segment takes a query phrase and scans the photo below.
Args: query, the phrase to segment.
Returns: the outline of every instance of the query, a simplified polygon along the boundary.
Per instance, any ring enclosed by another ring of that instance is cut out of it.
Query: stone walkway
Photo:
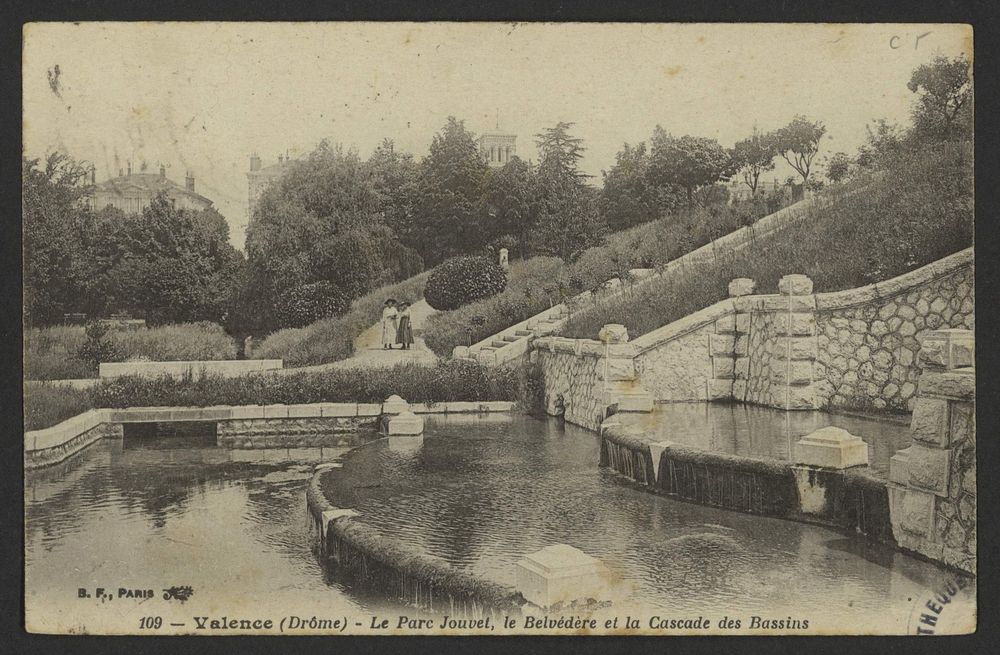
[[[351,358],[326,364],[294,368],[286,368],[276,372],[284,374],[350,368],[372,368],[387,367],[406,362],[427,365],[433,365],[439,359],[425,344],[422,338],[416,335],[423,329],[428,317],[436,312],[423,299],[410,306],[411,323],[414,331],[414,343],[409,350],[403,350],[398,346],[390,350],[384,349],[381,343],[381,322],[374,324],[356,338],[354,344],[355,353]]]

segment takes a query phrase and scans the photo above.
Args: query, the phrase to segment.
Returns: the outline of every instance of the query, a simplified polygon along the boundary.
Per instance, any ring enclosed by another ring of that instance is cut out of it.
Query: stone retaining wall
[[[936,328],[974,328],[974,262],[971,248],[886,282],[840,292],[813,294],[811,279],[801,275],[786,275],[779,284],[778,295],[752,295],[753,280],[739,279],[730,284],[730,298],[639,337],[628,344],[634,353],[631,386],[648,390],[658,402],[734,400],[788,409],[868,408],[912,411],[918,375],[915,356],[923,336]],[[583,416],[579,423],[594,430],[603,384],[596,362],[573,361],[568,355],[600,357],[598,341],[549,338],[536,340],[534,350],[554,354],[541,357],[548,393],[573,399],[575,406],[567,416]],[[628,358],[624,349],[618,357]]]

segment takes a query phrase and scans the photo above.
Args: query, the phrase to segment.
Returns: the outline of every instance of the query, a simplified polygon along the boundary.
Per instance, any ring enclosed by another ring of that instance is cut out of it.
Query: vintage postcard
[[[958,24],[150,23],[28,23],[23,30],[23,157],[25,622],[31,633],[106,635],[943,635],[975,632],[977,615],[974,224],[972,26]]]

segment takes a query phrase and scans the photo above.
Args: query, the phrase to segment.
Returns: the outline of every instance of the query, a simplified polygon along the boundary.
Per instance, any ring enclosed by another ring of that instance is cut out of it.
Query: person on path
[[[407,350],[413,343],[413,338],[411,321],[409,307],[409,303],[401,302],[399,308],[399,318],[396,336],[396,341],[402,345],[402,349]]]
[[[396,301],[390,298],[385,301],[382,313],[382,344],[384,349],[391,349],[396,341],[397,329],[397,321],[398,313],[396,307]]]

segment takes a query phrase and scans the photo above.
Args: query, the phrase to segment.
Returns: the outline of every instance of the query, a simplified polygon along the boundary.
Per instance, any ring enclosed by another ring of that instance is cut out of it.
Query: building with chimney
[[[94,210],[99,210],[109,206],[114,207],[126,213],[140,213],[148,207],[156,196],[163,193],[171,205],[179,209],[202,210],[210,208],[213,202],[195,191],[195,179],[192,173],[188,172],[183,186],[167,178],[165,166],[161,165],[158,173],[147,173],[144,169],[138,173],[134,172],[130,161],[126,170],[119,170],[119,176],[97,184],[92,170],[91,174],[93,187],[88,198],[89,207]]]
[[[247,174],[248,180],[248,218],[252,219],[260,198],[266,189],[286,172],[293,161],[289,155],[279,155],[277,163],[262,168],[260,156],[255,152],[250,155],[250,167]]]

